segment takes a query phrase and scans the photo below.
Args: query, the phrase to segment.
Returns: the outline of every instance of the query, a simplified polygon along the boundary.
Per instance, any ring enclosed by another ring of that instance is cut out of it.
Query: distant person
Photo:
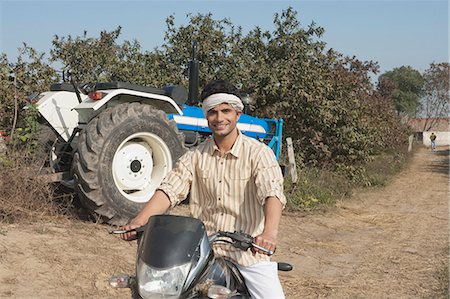
[[[436,148],[436,138],[437,138],[435,134],[433,133],[432,132],[430,136],[431,144],[431,150],[434,152]]]

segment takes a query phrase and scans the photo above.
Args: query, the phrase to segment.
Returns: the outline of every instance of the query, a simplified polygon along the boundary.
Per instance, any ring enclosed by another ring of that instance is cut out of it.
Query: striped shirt
[[[222,154],[212,138],[208,139],[193,150],[188,152],[180,158],[173,170],[166,177],[159,188],[168,195],[172,207],[179,203],[189,195],[189,203],[191,216],[202,220],[209,235],[219,230],[226,231],[242,231],[254,237],[262,233],[264,228],[264,214],[263,207],[266,198],[272,196],[277,197],[284,206],[286,201],[283,191],[283,179],[281,170],[271,149],[263,143],[239,133],[237,138],[231,150]],[[260,254],[253,255],[250,249],[246,252],[225,244],[215,244],[214,248],[217,255],[228,257],[240,265],[246,266],[269,260],[268,256]]]

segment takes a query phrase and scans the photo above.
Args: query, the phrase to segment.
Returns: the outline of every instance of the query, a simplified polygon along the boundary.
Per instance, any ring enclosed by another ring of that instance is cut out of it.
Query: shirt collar
[[[237,138],[230,151],[226,152],[229,153],[237,158],[239,157],[239,153],[242,146],[242,138],[243,140],[242,134],[238,128],[238,134]],[[214,141],[214,138],[210,137],[212,138],[209,141],[209,148],[208,150],[211,155],[214,155],[215,151],[220,152],[217,146]]]
[[[241,133],[238,128],[238,134],[237,138],[230,151],[231,154],[237,158],[239,157],[240,150],[242,146],[242,133]]]

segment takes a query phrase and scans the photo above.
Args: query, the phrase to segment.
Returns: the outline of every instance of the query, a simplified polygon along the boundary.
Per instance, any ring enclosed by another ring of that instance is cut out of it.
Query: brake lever
[[[274,252],[269,250],[254,243],[251,244],[251,245],[256,248],[266,253],[270,256],[274,254]]]
[[[139,227],[127,230],[114,230],[108,231],[110,235],[111,234],[121,234],[133,232],[140,233],[140,232],[144,232],[145,226],[141,226]]]
[[[234,246],[245,251],[246,251],[251,247],[253,247],[266,253],[270,256],[274,254],[274,252],[269,250],[254,243],[253,242],[253,238],[251,235],[240,232],[229,233],[229,232],[220,231],[219,233],[224,236],[231,238],[233,241],[233,246]]]

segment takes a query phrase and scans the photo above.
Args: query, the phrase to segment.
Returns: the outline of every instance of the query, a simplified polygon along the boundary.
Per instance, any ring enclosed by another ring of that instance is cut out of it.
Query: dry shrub
[[[73,195],[59,192],[57,187],[46,182],[38,175],[42,166],[42,161],[22,150],[10,151],[8,155],[0,160],[0,222],[7,223],[25,222],[46,219],[50,217],[59,217],[68,218],[74,215],[73,202]]]
[[[404,169],[407,166],[411,159],[412,155],[405,150],[401,151],[400,151],[387,153],[389,152],[382,153],[374,157],[372,161],[368,162],[365,167],[363,178],[364,185],[369,186],[385,186],[390,180],[394,176]]]

